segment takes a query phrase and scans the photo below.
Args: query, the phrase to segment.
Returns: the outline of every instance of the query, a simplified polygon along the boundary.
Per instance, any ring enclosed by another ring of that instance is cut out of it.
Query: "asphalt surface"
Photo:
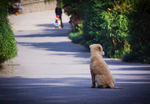
[[[53,24],[55,20],[55,16],[54,11],[44,11],[46,12],[33,13],[25,14],[14,16],[9,17],[10,21],[15,32],[15,37],[17,42],[18,52],[18,56],[14,59],[3,64],[7,67],[5,67],[1,70],[0,75],[0,104],[150,104],[150,64],[126,63],[119,60],[104,58],[108,65],[114,77],[116,82],[116,86],[122,87],[125,89],[105,89],[91,88],[91,78],[89,68],[90,53],[87,49],[80,45],[74,44],[69,40],[67,34],[71,30],[68,22],[70,18],[64,14],[63,15],[64,29],[56,29]]]

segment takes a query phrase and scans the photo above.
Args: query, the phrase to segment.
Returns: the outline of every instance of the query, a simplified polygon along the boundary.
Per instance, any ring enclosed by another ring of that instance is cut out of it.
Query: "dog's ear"
[[[102,46],[100,45],[98,45],[98,48],[101,53],[103,50]]]
[[[102,55],[104,55],[104,53],[103,49],[101,45],[99,45],[98,48]]]

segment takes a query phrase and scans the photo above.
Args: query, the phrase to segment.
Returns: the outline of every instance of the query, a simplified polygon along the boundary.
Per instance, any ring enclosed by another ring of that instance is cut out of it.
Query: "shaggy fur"
[[[90,68],[92,80],[92,88],[95,88],[95,84],[97,83],[98,88],[117,88],[115,87],[114,86],[114,81],[112,76],[109,70],[107,65],[104,60],[103,61],[102,55],[104,55],[104,52],[102,46],[99,44],[92,44],[94,45],[90,45],[91,57],[91,61]]]

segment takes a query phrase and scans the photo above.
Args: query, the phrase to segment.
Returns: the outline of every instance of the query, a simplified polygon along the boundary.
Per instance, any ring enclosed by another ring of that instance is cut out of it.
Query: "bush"
[[[89,0],[63,0],[64,10],[65,13],[70,16],[70,22],[72,26],[72,28],[75,32],[76,30],[76,29],[78,26],[78,24],[81,24],[84,19],[84,13],[85,15],[87,8],[86,10],[87,6],[86,4],[87,4]]]
[[[80,45],[83,41],[84,40],[82,34],[83,36],[83,31],[82,30],[83,26],[82,22],[81,24],[77,24],[76,29],[75,30],[77,31],[71,32],[69,33],[69,37],[72,41],[72,42],[76,43],[80,43]]]
[[[69,38],[73,41],[71,42],[77,43],[81,43],[83,40],[82,36],[77,32],[72,32],[70,33],[69,34]]]
[[[109,57],[123,58],[124,61],[150,63],[150,53],[149,55],[150,47],[150,28],[149,30],[150,24],[150,0],[97,0],[83,0],[77,1],[73,0],[64,0],[67,5],[65,11],[73,18],[78,18],[83,20],[83,29],[82,36],[79,32],[70,34],[70,36],[75,42],[80,43],[86,46],[87,48],[90,44],[97,43],[102,44],[103,47],[106,54],[105,55]]]
[[[14,35],[9,24],[9,22],[7,18],[7,11],[8,1],[6,0],[2,1],[0,3],[0,11],[1,9],[0,14],[1,14],[0,17],[0,63],[4,63],[3,62],[16,56],[17,55],[16,42],[14,38]]]
[[[115,57],[119,58],[130,51],[129,45],[128,42],[128,20],[127,16],[111,9],[110,7],[113,7],[111,1],[107,3],[103,1],[99,1],[97,0],[95,1],[91,1],[88,16],[87,14],[87,18],[85,18],[84,27],[84,32],[83,36],[84,38],[88,43],[89,44],[98,43],[102,44],[103,47],[105,52],[108,57]]]
[[[131,51],[129,55],[127,56],[129,57],[124,57],[123,61],[134,61],[139,62],[150,63],[150,53],[149,55],[150,47],[150,28],[149,30],[150,24],[150,1],[148,0],[144,0],[142,1],[139,0],[135,1],[133,6],[134,10],[129,16],[130,18],[130,23],[129,27],[130,33],[129,40],[130,38],[129,42],[131,46]]]

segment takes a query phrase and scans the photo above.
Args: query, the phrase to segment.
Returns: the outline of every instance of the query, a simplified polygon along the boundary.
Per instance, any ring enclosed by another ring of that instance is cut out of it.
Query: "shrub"
[[[101,1],[92,1],[87,17],[84,23],[84,32],[83,36],[88,43],[89,44],[98,43],[102,44],[103,47],[105,52],[108,57],[121,57],[125,54],[129,52],[130,50],[128,42],[128,20],[127,16],[111,9],[107,7],[113,7],[112,3],[111,2],[105,3]]]
[[[79,19],[82,18],[83,22],[83,31],[82,36],[76,29],[77,33],[73,33],[69,36],[73,37],[74,41],[78,42],[86,46],[87,47],[91,44],[95,43],[99,43],[103,45],[104,50],[106,54],[106,56],[111,57],[123,58],[124,61],[130,61],[139,62],[150,63],[150,56],[149,52],[150,48],[150,28],[149,30],[150,24],[150,0],[97,0],[82,0],[78,1],[74,0],[64,0],[66,5],[66,7],[65,11],[70,15],[71,15],[71,19],[74,18],[78,17]]]
[[[137,0],[136,2],[135,0],[133,7],[134,11],[129,15],[130,19],[130,23],[129,27],[130,33],[129,40],[130,38],[129,42],[131,46],[131,51],[129,55],[128,53],[128,57],[124,57],[123,61],[134,61],[139,62],[150,63],[150,53],[149,55],[150,47],[150,28],[149,30],[150,24],[150,2],[149,0],[145,0],[141,1],[142,0]]]
[[[7,18],[7,12],[8,0],[3,0],[5,1],[1,1],[0,4],[0,11],[1,9],[0,14],[1,14],[0,17],[0,63],[4,63],[3,62],[16,56],[17,55],[16,42],[14,38],[14,35],[9,24],[9,22]]]
[[[70,33],[69,34],[69,38],[73,41],[71,42],[77,43],[81,43],[83,40],[82,36],[78,33],[80,32],[72,32]]]
[[[85,15],[87,8],[86,10],[87,6],[86,4],[87,4],[89,0],[63,0],[64,10],[65,13],[70,16],[70,22],[74,31],[78,31],[76,29],[79,23],[80,25],[84,19],[84,13]]]
[[[82,27],[83,29],[83,24],[81,23],[82,24],[77,24],[76,29],[76,31],[72,32],[69,33],[69,37],[72,41],[72,42],[76,43],[80,43],[80,45],[83,41],[84,40],[82,34],[83,34]]]

